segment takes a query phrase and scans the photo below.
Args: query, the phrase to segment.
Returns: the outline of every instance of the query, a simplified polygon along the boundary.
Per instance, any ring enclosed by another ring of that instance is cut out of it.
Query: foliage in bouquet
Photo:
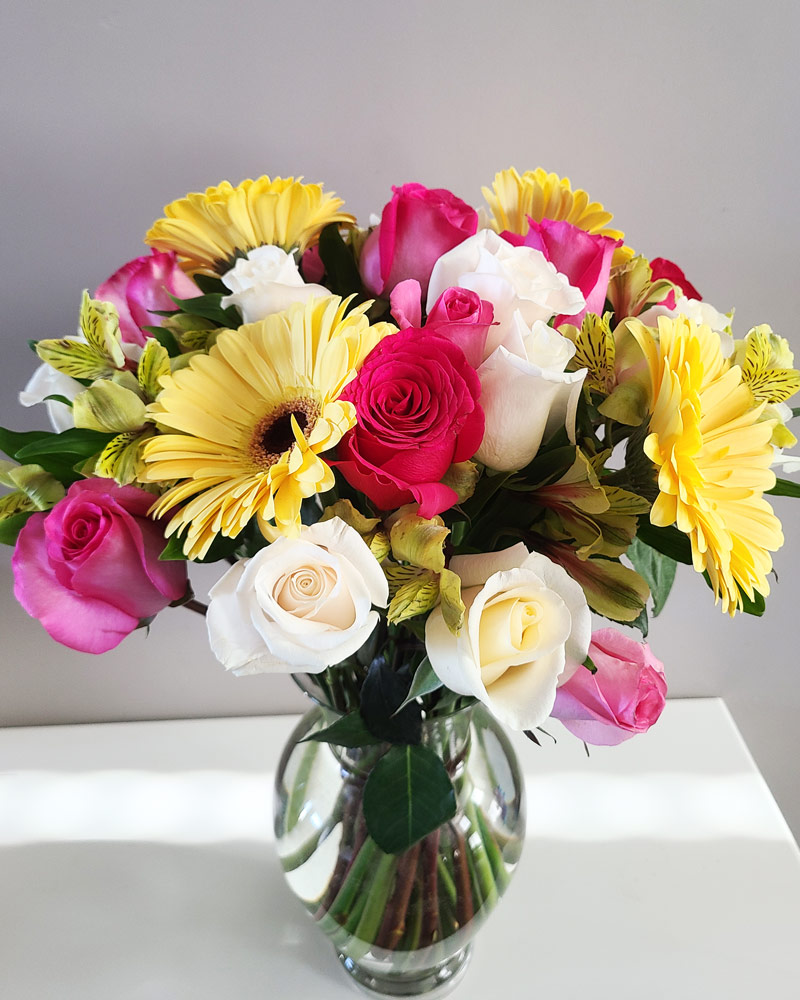
[[[480,700],[507,726],[534,734],[551,714],[588,743],[614,744],[648,728],[660,715],[666,691],[663,670],[648,648],[610,627],[591,633],[591,613],[648,633],[648,618],[662,609],[680,562],[703,574],[723,612],[761,613],[782,531],[766,495],[798,495],[798,485],[775,477],[775,464],[791,467],[788,400],[800,385],[789,344],[763,325],[734,341],[730,317],[704,302],[676,264],[635,254],[602,206],[552,173],[498,173],[480,213],[449,191],[408,184],[395,188],[378,224],[365,230],[320,186],[277,177],[220,185],[170,203],[145,237],[152,253],[125,264],[81,303],[77,335],[32,344],[42,363],[20,400],[46,403],[56,431],[0,432],[0,478],[11,490],[0,501],[0,538],[14,547],[15,594],[56,640],[84,652],[110,649],[169,604],[207,611],[192,595],[185,567],[193,561],[231,563],[211,591],[207,622],[212,650],[235,674],[286,670],[341,716],[313,738],[351,747],[387,745],[364,801],[367,824],[377,843],[400,852],[444,821],[454,808],[450,778],[441,759],[420,740],[423,721]],[[409,819],[406,836],[392,840],[386,828],[387,800]]]

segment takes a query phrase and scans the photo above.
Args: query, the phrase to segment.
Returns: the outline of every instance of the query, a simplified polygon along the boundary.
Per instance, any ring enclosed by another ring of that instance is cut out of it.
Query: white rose
[[[529,553],[522,543],[498,553],[453,557],[449,567],[462,578],[462,597],[467,608],[466,622],[459,636],[452,636],[438,607],[430,614],[426,628],[426,651],[436,674],[452,691],[479,698],[502,723],[516,730],[532,729],[541,724],[551,712],[559,685],[569,679],[585,660],[591,638],[591,617],[582,588],[560,567],[539,553]]]
[[[720,312],[707,302],[682,296],[677,298],[675,307],[671,309],[663,305],[654,305],[639,315],[638,319],[648,327],[657,328],[658,316],[673,318],[682,315],[690,319],[697,325],[706,325],[719,335],[723,357],[730,357],[734,349],[734,344],[731,332],[732,316]]]
[[[221,280],[233,294],[222,298],[223,308],[233,305],[240,309],[245,323],[256,322],[271,314],[285,310],[295,302],[306,300],[314,296],[329,296],[330,292],[321,285],[304,282],[299,272],[294,256],[275,246],[268,245],[253,249],[244,257],[237,260],[235,266],[223,275]]]
[[[45,402],[49,420],[54,430],[58,432],[74,427],[72,409],[64,403],[46,398],[57,394],[72,401],[85,388],[80,382],[59,372],[47,364],[41,364],[35,371],[18,397],[21,405],[28,407]]]
[[[484,229],[441,256],[434,266],[430,279],[427,306],[429,312],[443,291],[450,287],[463,287],[475,292],[494,306],[494,325],[490,327],[484,357],[488,357],[510,335],[514,313],[519,309],[525,322],[530,325],[539,320],[546,322],[558,314],[573,315],[585,308],[585,300],[580,290],[570,285],[567,277],[559,272],[541,251],[525,246],[515,247],[490,230]]]
[[[248,560],[237,563],[212,587],[206,621],[212,650],[223,665],[238,675],[265,672],[290,672],[296,670],[316,673],[356,652],[369,637],[380,617],[371,605],[385,607],[388,601],[388,584],[380,566],[361,536],[338,517],[303,528],[298,538],[281,537]]]
[[[528,328],[519,311],[515,315],[507,341],[508,347],[500,345],[478,370],[481,386],[481,403],[485,417],[484,437],[476,456],[479,461],[497,471],[513,471],[524,467],[534,458],[542,442],[559,428],[566,426],[569,438],[574,442],[576,410],[586,370],[570,373],[563,371],[575,352],[573,343],[540,320]]]

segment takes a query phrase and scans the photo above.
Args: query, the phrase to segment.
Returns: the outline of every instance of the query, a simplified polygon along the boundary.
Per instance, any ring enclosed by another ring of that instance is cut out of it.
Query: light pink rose
[[[539,223],[529,217],[530,228],[524,238],[512,233],[502,233],[503,237],[516,245],[525,245],[541,251],[556,268],[558,272],[567,276],[571,285],[580,289],[586,301],[585,307],[577,314],[556,316],[555,326],[567,321],[579,327],[586,313],[603,314],[614,250],[624,241],[589,233],[567,222],[544,219]]]
[[[94,478],[76,482],[50,512],[31,515],[18,537],[12,563],[15,580],[14,594],[27,613],[39,620],[52,638],[66,646],[85,652],[101,653],[115,647],[140,624],[186,593],[187,577],[184,561],[158,561],[165,544],[163,528],[146,515],[154,496],[134,486],[119,486],[111,479]]]
[[[144,346],[148,335],[143,327],[160,325],[161,319],[154,311],[175,310],[175,305],[169,295],[179,298],[191,298],[199,295],[200,291],[196,285],[179,267],[175,253],[154,251],[149,255],[144,255],[128,262],[120,268],[96,289],[94,298],[110,302],[118,309],[122,342]]]
[[[653,655],[646,643],[639,643],[610,627],[594,632],[589,648],[589,656],[598,670],[594,674],[583,667],[558,689],[552,716],[560,720],[570,732],[588,744],[609,746],[616,745],[639,733],[645,732],[658,720],[664,707],[667,688],[662,664]]]
[[[360,259],[360,268],[363,281],[370,294],[387,297],[397,283],[414,277],[420,284],[423,295],[427,294],[428,284],[433,267],[438,258],[478,231],[478,215],[474,209],[446,189],[429,189],[420,184],[411,183],[393,188],[393,198],[383,209],[381,221],[365,242]]]

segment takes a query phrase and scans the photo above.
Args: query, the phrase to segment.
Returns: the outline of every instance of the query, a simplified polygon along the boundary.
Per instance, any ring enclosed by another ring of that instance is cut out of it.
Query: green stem
[[[344,795],[340,793],[329,817],[316,833],[292,853],[281,858],[281,864],[285,872],[292,871],[300,867],[309,860],[320,845],[330,834],[342,818],[342,803]]]
[[[361,885],[362,893],[366,898],[366,904],[354,932],[355,941],[348,948],[349,957],[357,961],[374,945],[395,880],[395,871],[398,859],[393,855],[382,853],[370,882],[369,891],[364,891],[365,887]]]
[[[306,745],[290,790],[286,813],[285,832],[291,831],[297,824],[304,804],[306,787],[318,752],[321,744],[313,741]]]
[[[364,889],[364,877],[378,849],[376,844],[371,838],[367,838],[364,842],[344,880],[328,912],[328,916],[340,924],[345,923],[350,914],[354,899],[358,893]]]
[[[457,923],[462,927],[469,923],[473,918],[474,910],[466,845],[463,835],[452,822],[448,825],[454,839],[453,860],[455,876],[457,907]]]
[[[439,856],[437,863],[437,868],[440,881],[446,893],[446,897],[454,908],[455,907],[457,894],[456,887],[451,874],[443,857]]]
[[[398,858],[394,891],[385,909],[380,929],[375,939],[376,946],[388,950],[395,950],[405,931],[406,921],[410,897],[416,878],[421,845],[418,843]]]
[[[475,806],[472,801],[467,801],[465,812],[475,831],[479,833],[479,837],[470,837],[469,854],[483,901],[487,905],[492,906],[496,903],[498,894],[493,870],[481,831],[480,824]]]
[[[474,808],[481,835],[489,860],[498,890],[502,894],[508,886],[509,877],[498,845],[481,810]]]

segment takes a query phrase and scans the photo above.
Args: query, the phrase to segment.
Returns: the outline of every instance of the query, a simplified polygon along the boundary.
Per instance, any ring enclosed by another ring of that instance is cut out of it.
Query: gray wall
[[[34,365],[26,340],[73,333],[81,288],[93,288],[120,264],[142,251],[140,239],[165,202],[228,177],[298,173],[338,191],[362,220],[385,203],[391,184],[414,180],[451,189],[478,204],[480,187],[506,166],[553,168],[606,204],[637,250],[677,260],[708,300],[724,311],[736,305],[735,330],[741,337],[754,322],[768,321],[800,350],[796,325],[798,108],[796,51],[800,40],[798,9],[794,3],[536,3],[532,2],[274,3],[241,0],[229,9],[217,2],[55,2],[26,5],[5,1],[0,24],[3,134],[0,423],[22,429],[43,418],[17,408],[14,397]],[[287,678],[231,678],[212,660],[200,618],[181,610],[162,615],[147,638],[140,632],[100,660],[58,648],[12,601],[7,551],[0,554],[0,606],[3,668],[0,674],[0,725],[285,711],[302,704]],[[800,829],[798,777],[800,695],[795,640],[800,543],[798,509],[785,500],[778,509],[792,538],[776,559],[780,579],[763,620],[729,620],[712,607],[704,582],[686,570],[667,610],[651,630],[651,644],[666,665],[673,695],[723,694],[796,831]],[[199,593],[215,575],[206,571],[196,582]]]

